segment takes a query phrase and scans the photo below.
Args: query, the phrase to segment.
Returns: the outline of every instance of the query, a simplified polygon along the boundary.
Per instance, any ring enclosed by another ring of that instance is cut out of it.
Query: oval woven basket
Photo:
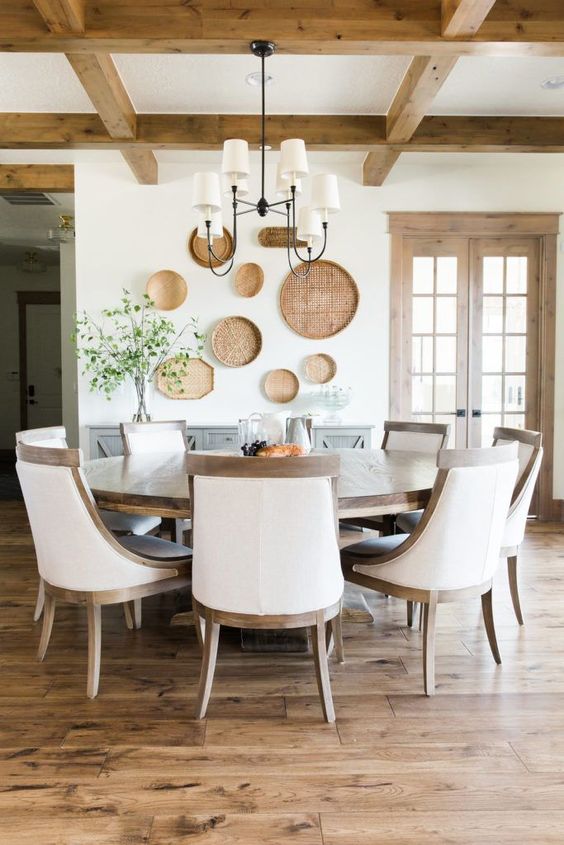
[[[188,238],[188,252],[196,263],[204,267],[209,267],[207,239],[203,238],[197,237],[197,227],[190,234]],[[232,247],[232,237],[230,232],[224,226],[223,231],[223,237],[219,238],[214,238],[212,246],[215,253],[219,259],[226,260],[231,253]],[[212,266],[216,267],[221,266],[221,261],[213,259]]]
[[[262,335],[255,323],[245,317],[239,316],[230,316],[220,321],[213,331],[211,341],[214,354],[219,361],[229,367],[239,367],[247,365],[257,358],[262,348]]]
[[[356,313],[359,301],[359,290],[353,278],[343,267],[332,261],[320,260],[313,264],[307,277],[299,278],[289,273],[282,286],[280,297],[281,312],[286,322],[295,332],[304,337],[314,339],[324,339],[336,335],[349,325]],[[295,271],[303,273],[306,265],[302,264]]]
[[[236,272],[235,281],[235,286],[236,290],[240,295],[248,298],[256,296],[262,289],[264,281],[264,273],[262,267],[255,263],[250,262],[241,265]]]
[[[181,306],[186,299],[188,291],[187,283],[183,277],[177,272],[170,270],[160,270],[149,277],[145,291],[154,303],[156,309],[164,311],[173,310]]]
[[[297,395],[299,391],[299,380],[295,373],[287,369],[276,369],[269,372],[265,380],[264,387],[265,394],[270,401],[278,403],[286,403],[292,401]]]
[[[318,384],[325,384],[331,381],[335,377],[337,370],[337,365],[334,359],[329,355],[325,353],[319,353],[308,356],[305,360],[305,372],[306,376],[310,382]]]

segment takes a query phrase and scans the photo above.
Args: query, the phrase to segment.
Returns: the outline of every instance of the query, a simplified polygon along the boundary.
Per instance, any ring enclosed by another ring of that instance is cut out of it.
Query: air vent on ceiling
[[[0,196],[10,204],[14,206],[53,206],[55,203],[50,196],[42,192],[27,191],[17,192],[13,191],[7,192],[0,191]]]

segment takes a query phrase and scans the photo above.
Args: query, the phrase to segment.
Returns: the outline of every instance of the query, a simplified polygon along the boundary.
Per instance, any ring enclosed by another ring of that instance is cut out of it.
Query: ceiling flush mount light
[[[549,90],[555,90],[564,88],[564,75],[558,75],[547,79],[541,83],[541,88]]]
[[[257,202],[248,202],[248,178],[250,170],[248,141],[240,139],[229,139],[224,142],[222,163],[223,193],[231,197],[233,213],[233,243],[231,255],[222,261],[213,251],[213,241],[217,232],[222,232],[219,226],[222,200],[222,187],[219,176],[213,172],[199,172],[194,175],[192,207],[200,215],[198,235],[207,237],[209,268],[216,276],[224,276],[232,269],[237,247],[237,221],[239,216],[255,212],[262,218],[271,212],[286,217],[288,263],[293,274],[302,277],[308,276],[313,263],[321,258],[326,248],[329,215],[340,211],[340,204],[337,179],[333,174],[320,174],[313,177],[310,205],[300,210],[296,231],[296,197],[302,193],[301,179],[309,174],[305,142],[301,139],[282,140],[276,180],[276,195],[279,201],[269,202],[265,196],[265,152],[270,148],[266,142],[265,88],[271,78],[265,71],[265,60],[275,52],[275,44],[268,41],[253,41],[250,45],[251,52],[261,61],[261,72],[247,76],[248,84],[258,84],[261,89],[261,125],[259,149],[261,153],[261,195]],[[298,274],[292,266],[292,252],[306,267]],[[306,258],[297,251],[297,240],[306,241]],[[312,256],[314,244],[320,248],[317,256]],[[214,264],[224,265],[219,273]],[[250,77],[258,78],[258,83],[250,81]]]
[[[48,232],[48,240],[60,243],[73,241],[75,237],[74,222],[74,218],[70,215],[59,215],[59,224],[57,228],[51,229]]]
[[[246,76],[245,80],[248,85],[252,87],[261,87],[263,78],[263,72],[252,72]],[[264,81],[266,86],[270,85],[273,81],[274,77],[268,73],[264,75]]]

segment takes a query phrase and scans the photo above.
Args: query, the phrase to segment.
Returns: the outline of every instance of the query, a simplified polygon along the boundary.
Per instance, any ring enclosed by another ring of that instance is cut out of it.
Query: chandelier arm
[[[215,276],[219,277],[223,277],[227,275],[231,270],[233,266],[234,261],[234,257],[230,258],[229,265],[223,272],[219,272],[215,270],[210,257],[208,254],[209,262],[209,268]]]
[[[257,212],[256,206],[253,205],[253,207],[243,211],[238,211],[237,213],[237,217],[247,214],[252,213],[253,211]]]
[[[269,210],[270,212],[276,213],[285,217],[285,212],[282,211],[278,209],[276,209],[271,206],[270,205]]]
[[[274,203],[269,203],[269,209],[271,209],[277,206],[284,205],[288,204],[288,199],[284,199]]]
[[[286,206],[287,230],[287,258],[289,267],[292,274],[297,278],[305,278],[308,276],[311,269],[311,260],[307,261],[307,268],[304,272],[300,273],[297,272],[292,265],[291,256],[291,247],[290,224],[290,213],[291,203],[287,201]],[[311,247],[309,248],[309,255],[311,259]]]
[[[239,198],[238,197],[237,202],[244,205],[250,206],[256,210],[257,205],[256,201],[255,203],[243,200]]]
[[[291,186],[292,194],[291,204],[292,212],[292,241],[293,251],[297,258],[302,262],[305,260],[300,255],[297,249],[297,234],[295,214],[295,186]]]

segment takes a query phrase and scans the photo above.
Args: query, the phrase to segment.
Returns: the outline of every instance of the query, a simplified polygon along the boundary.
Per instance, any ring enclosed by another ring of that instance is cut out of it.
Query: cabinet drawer
[[[204,430],[203,435],[203,447],[205,450],[224,449],[237,451],[238,445],[238,428],[231,429],[222,429]]]

